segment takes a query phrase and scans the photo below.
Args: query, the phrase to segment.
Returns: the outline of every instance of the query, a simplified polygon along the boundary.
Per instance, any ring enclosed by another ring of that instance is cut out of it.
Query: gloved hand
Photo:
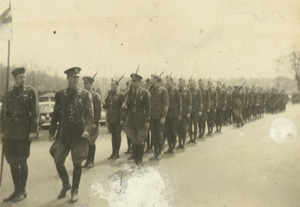
[[[86,131],[85,130],[82,134],[82,138],[88,139],[89,137],[89,133]]]

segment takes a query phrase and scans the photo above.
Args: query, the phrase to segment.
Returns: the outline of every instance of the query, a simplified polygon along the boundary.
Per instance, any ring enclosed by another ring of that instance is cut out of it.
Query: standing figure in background
[[[221,132],[223,122],[223,118],[225,110],[226,104],[226,98],[227,100],[225,89],[224,91],[220,82],[218,82],[216,90],[217,95],[216,110],[216,132],[222,133]]]
[[[208,88],[210,99],[210,111],[208,115],[207,125],[208,129],[208,135],[212,135],[214,125],[215,121],[216,108],[217,98],[217,94],[215,90],[213,89],[213,85],[211,81],[208,81]]]
[[[107,158],[110,159],[118,159],[119,157],[119,152],[121,144],[121,134],[122,128],[121,123],[122,109],[122,105],[124,101],[124,94],[123,94],[118,91],[118,87],[119,81],[113,80],[112,78],[111,83],[111,89],[108,94],[108,95],[104,101],[104,105],[103,108],[108,111],[107,112],[107,125],[108,129],[112,136],[112,154]]]
[[[90,135],[89,140],[89,153],[86,162],[83,166],[85,169],[85,167],[90,168],[94,167],[94,160],[96,148],[96,144],[95,143],[99,133],[98,126],[99,126],[99,122],[101,115],[101,99],[99,94],[93,90],[92,89],[92,85],[94,81],[94,78],[92,77],[85,76],[84,78],[83,76],[84,85],[84,89],[88,91],[92,94],[93,105],[94,109],[94,119]]]

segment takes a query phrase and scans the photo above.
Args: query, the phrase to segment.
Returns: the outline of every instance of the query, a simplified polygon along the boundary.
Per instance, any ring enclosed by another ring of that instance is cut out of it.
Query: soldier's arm
[[[122,106],[125,100],[125,95],[122,93],[121,93],[118,100],[118,103],[120,111],[120,120],[123,120],[123,115],[124,109],[123,111]]]
[[[187,113],[190,114],[191,113],[192,103],[192,99],[190,90],[187,90],[187,100],[188,98],[187,103],[188,107],[187,108]]]
[[[224,101],[223,99],[224,103],[223,101],[224,105],[223,105],[225,109],[227,102],[227,94],[224,90]]]
[[[198,92],[199,96],[198,94],[199,98],[199,104],[200,106],[199,107],[200,111],[203,111],[203,98],[201,90],[197,90],[200,92]]]
[[[145,96],[144,110],[145,112],[145,123],[149,123],[150,121],[151,105],[151,98],[149,90],[148,92],[147,90],[144,96]]]
[[[29,98],[30,96],[30,115],[31,113],[30,122],[30,132],[37,132],[38,127],[39,123],[39,105],[38,96],[36,90],[33,88],[31,88]]]
[[[219,94],[220,96],[219,92],[216,91],[216,107],[214,108],[218,108],[219,104]],[[220,91],[220,93],[221,93],[221,92]]]
[[[49,128],[49,135],[50,133],[53,137],[57,129],[58,122],[61,115],[60,112],[62,105],[61,107],[61,103],[59,97],[59,93],[56,93],[55,96],[55,101],[54,110],[52,115],[51,124]]]
[[[178,116],[181,116],[182,112],[182,100],[178,91],[179,90],[176,90],[177,102],[178,109],[177,110]]]
[[[166,89],[164,89],[163,92],[163,104],[162,102],[163,106],[162,117],[165,118],[166,118],[168,112],[169,104],[169,97],[168,93]]]
[[[101,115],[101,100],[99,95],[97,94],[96,94],[93,100],[94,110],[94,120],[93,125],[94,123],[97,127],[98,126]]]
[[[2,101],[3,99],[3,103],[1,108],[0,121],[0,133],[4,133],[4,117],[5,119],[4,114],[4,110],[6,110],[6,95],[4,95]]]
[[[94,118],[94,109],[92,100],[92,96],[90,92],[86,93],[85,98],[85,105],[84,112],[85,110],[84,115],[85,122],[84,131],[85,131],[89,133],[90,133],[92,126]]]

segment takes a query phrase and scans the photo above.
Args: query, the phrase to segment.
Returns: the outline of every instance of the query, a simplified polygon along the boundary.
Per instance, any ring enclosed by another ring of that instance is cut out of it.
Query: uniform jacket
[[[176,88],[172,87],[167,89],[169,97],[169,107],[167,115],[167,118],[178,118],[176,117],[181,116],[182,110],[182,101],[179,92]]]
[[[230,92],[225,93],[227,94],[227,100],[226,105],[226,109],[232,109],[232,93]]]
[[[165,117],[166,118],[169,106],[169,98],[167,90],[164,87],[160,86],[157,87],[153,86],[150,91],[151,97],[151,119],[160,119],[163,117]]]
[[[198,114],[198,112],[203,110],[203,103],[202,94],[200,90],[195,88],[192,88],[191,90],[190,88],[192,100],[192,107],[191,111],[193,112],[197,112]]]
[[[53,115],[49,129],[49,133],[53,136],[57,130],[56,140],[60,142],[67,142],[71,144],[79,142],[82,140],[81,136],[84,131],[91,132],[92,125],[94,120],[94,110],[92,97],[91,93],[84,89],[78,88],[72,89],[67,87],[67,89],[60,91],[55,94],[55,103]]]
[[[211,109],[210,108],[210,95],[207,89],[201,88],[200,89],[202,93],[203,103],[203,110]]]
[[[150,119],[151,108],[150,93],[146,89],[139,87],[136,91],[132,89],[128,92],[125,102],[125,104],[127,107],[124,114],[123,119],[123,120],[127,122],[125,123],[125,127],[144,127],[145,122],[149,123]]]
[[[97,92],[93,91],[91,91],[89,92],[93,95],[92,96],[94,111],[94,119],[93,124],[94,124],[98,127],[101,115],[101,109],[102,111],[101,104],[101,100],[100,96]]]
[[[39,114],[38,97],[36,92],[34,88],[29,86],[23,85],[25,86],[14,87],[9,89],[8,93],[4,94],[4,99],[1,111],[0,124],[0,129],[4,134],[7,139],[19,140],[20,139],[29,139],[29,132],[37,132],[39,121]],[[4,112],[6,109],[6,118],[4,121]]]
[[[208,92],[209,90],[210,100],[210,109],[212,110],[216,109],[217,105],[217,94],[215,90],[213,89],[209,89]]]
[[[222,109],[226,107],[226,102],[227,96],[226,98],[226,93],[223,89],[219,89],[215,92],[217,93],[217,97],[216,101],[217,99],[216,108],[218,109]]]
[[[115,92],[109,91],[109,93],[107,97],[104,102],[105,102],[104,109],[108,110],[107,111],[106,117],[107,121],[108,124],[119,123],[120,123],[122,112],[122,105],[124,101],[124,94],[121,93],[117,91],[118,92]]]
[[[178,90],[182,101],[182,115],[185,115],[189,113],[190,115],[191,111],[191,105],[192,103],[190,90],[189,89],[185,87],[186,88],[180,89]]]

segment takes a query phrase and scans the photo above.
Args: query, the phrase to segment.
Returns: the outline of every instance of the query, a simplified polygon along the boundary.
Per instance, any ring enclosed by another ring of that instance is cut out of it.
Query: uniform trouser
[[[191,112],[191,115],[189,125],[189,132],[190,140],[194,140],[196,139],[197,135],[197,127],[198,127],[197,125],[199,118],[198,112]],[[193,129],[194,126],[194,131]],[[194,139],[193,138],[194,136]]]
[[[108,125],[109,131],[111,133],[112,137],[112,155],[119,155],[119,151],[121,143],[121,131],[122,129],[120,124],[118,123],[113,123]]]
[[[152,144],[151,139],[150,131],[148,128],[147,132],[147,136],[146,140],[147,148],[148,149],[152,148]]]
[[[207,111],[204,110],[202,113],[202,114],[199,118],[198,124],[199,130],[199,136],[202,137],[204,137],[202,136],[206,133],[205,132],[207,117]]]
[[[163,134],[165,125],[160,124],[160,120],[162,119],[151,119],[150,122],[151,137],[155,152],[156,154],[156,151],[160,151],[161,152],[163,144]]]
[[[188,119],[186,114],[182,115],[181,121],[180,119],[179,121],[178,131],[179,145],[183,144],[184,146],[186,141],[187,128],[189,120]]]
[[[140,126],[126,126],[125,131],[127,135],[131,140],[132,146],[132,152],[133,158],[136,164],[141,163],[143,159],[144,147],[144,141],[146,140],[147,134],[148,129],[147,129],[142,125]]]
[[[7,162],[10,164],[11,172],[15,190],[17,192],[25,192],[26,185],[28,176],[28,169],[27,160],[30,154],[30,148],[31,142],[27,139],[23,139],[19,140],[6,140],[4,144],[4,151]]]
[[[223,120],[223,116],[224,112],[223,109],[217,109],[216,112],[216,125],[218,130],[218,126],[221,131]]]
[[[230,123],[232,122],[232,109],[228,108],[227,108],[225,112],[225,120]]]
[[[214,109],[211,109],[209,113],[208,114],[207,125],[209,134],[210,133],[212,133],[215,120],[215,113]]]
[[[177,117],[175,118],[167,118],[166,121],[165,125],[166,127],[166,133],[168,141],[169,148],[170,150],[174,150],[174,149],[176,145],[177,133],[178,123],[178,119]]]
[[[79,142],[75,143],[72,144],[72,145],[66,142],[59,142],[55,141],[51,147],[50,149],[50,153],[53,157],[55,162],[57,171],[62,181],[63,186],[66,187],[69,185],[69,178],[65,165],[65,160],[71,150],[72,161],[74,167],[73,172],[73,176],[72,191],[76,191],[78,190],[81,177],[82,170],[81,163],[87,158],[88,154],[88,140],[82,138]]]
[[[98,133],[98,128],[93,128],[95,129],[92,129],[89,140],[89,151],[87,159],[87,163],[92,162],[93,164],[94,160],[96,148],[96,146],[95,142],[98,136],[99,132]]]

